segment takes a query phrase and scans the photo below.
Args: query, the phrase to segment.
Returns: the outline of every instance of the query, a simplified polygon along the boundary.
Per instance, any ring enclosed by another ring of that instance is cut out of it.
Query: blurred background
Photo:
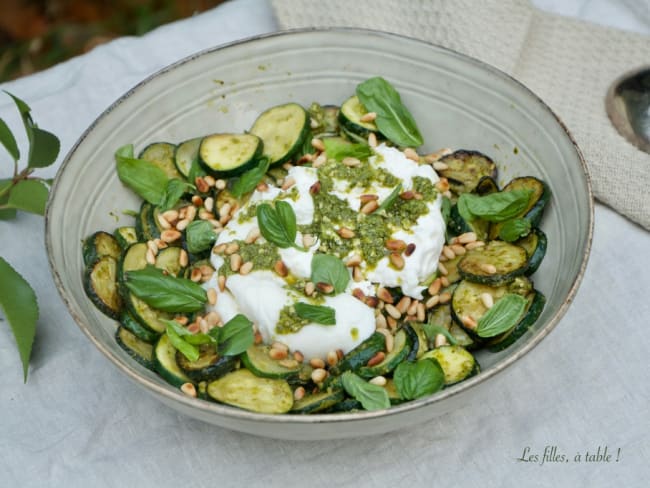
[[[163,24],[188,17],[219,5],[225,0],[0,0],[0,82],[6,81],[37,72],[76,55],[84,53],[101,44],[117,37],[128,35],[141,35]]]

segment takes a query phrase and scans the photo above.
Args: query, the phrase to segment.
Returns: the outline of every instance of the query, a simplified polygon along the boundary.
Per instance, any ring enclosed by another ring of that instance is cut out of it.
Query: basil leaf
[[[416,147],[422,144],[423,140],[413,116],[402,103],[400,95],[391,84],[381,77],[375,77],[367,80],[357,86],[356,93],[360,101],[369,112],[375,112],[377,116],[375,123],[381,133],[394,143],[400,146],[409,146]]]
[[[187,279],[179,278],[164,274],[163,271],[148,265],[145,269],[126,272],[125,285],[136,296],[155,309],[168,312],[191,312],[201,310],[207,301],[206,291],[198,284]]]
[[[36,324],[39,314],[39,309],[35,293],[29,284],[7,261],[0,257],[0,307],[3,311],[15,338],[21,360],[23,366],[24,380],[26,382],[28,374],[29,360],[36,331]]]
[[[196,177],[203,177],[207,175],[207,173],[201,166],[197,159],[192,161],[192,162],[187,179],[191,182],[195,182]]]
[[[316,284],[323,282],[332,285],[337,294],[343,292],[346,288],[350,279],[350,275],[348,270],[344,263],[337,257],[325,254],[315,254],[312,259],[311,266],[311,281]]]
[[[202,333],[198,333],[194,334],[181,325],[177,322],[173,320],[169,320],[161,319],[166,324],[168,328],[171,327],[176,333],[179,336],[186,342],[193,345],[199,345],[213,343],[211,344],[216,344],[216,339],[211,336],[207,334]]]
[[[293,241],[290,237],[290,235],[285,228],[276,210],[269,203],[262,203],[256,206],[256,212],[258,223],[262,236],[268,241],[282,248],[287,248],[294,245],[295,235]]]
[[[353,157],[362,160],[366,159],[372,155],[372,149],[366,144],[356,144],[347,142],[337,138],[324,138],[323,141],[327,157],[340,161],[347,157]]]
[[[209,222],[201,220],[191,222],[187,227],[185,236],[188,250],[191,253],[196,254],[206,250],[212,247],[216,240],[217,236],[212,225]]]
[[[166,330],[166,333],[172,345],[180,352],[190,361],[194,361],[198,360],[200,355],[198,347],[187,342],[180,336],[172,326],[168,322]]]
[[[18,148],[17,143],[13,134],[4,120],[0,119],[0,142],[5,148],[9,153],[14,160],[17,161],[20,159],[20,153]]]
[[[507,242],[513,242],[529,234],[531,230],[531,224],[529,220],[521,218],[514,219],[504,222],[499,231],[499,238]]]
[[[469,221],[478,218],[492,222],[502,222],[516,217],[522,213],[527,207],[530,199],[531,190],[513,190],[511,191],[503,191],[482,196],[468,193],[462,194],[458,200],[458,209],[460,214],[464,219]]]
[[[385,409],[390,407],[390,401],[387,392],[383,387],[369,383],[350,371],[347,371],[341,376],[343,387],[348,394],[360,402],[365,410],[376,410]]]
[[[162,201],[165,196],[169,179],[165,173],[159,168],[147,161],[133,158],[127,154],[133,154],[133,145],[127,145],[118,149],[115,155],[117,167],[118,176],[122,182],[133,190],[141,197],[150,203],[157,205]]]
[[[293,244],[295,242],[297,231],[296,216],[294,211],[290,204],[281,200],[276,202],[275,209],[281,224],[284,228],[289,241]]]
[[[423,323],[423,329],[426,335],[429,340],[434,341],[437,334],[441,334],[446,337],[447,341],[452,345],[456,345],[457,341],[446,328],[440,325],[431,323]]]
[[[235,183],[231,186],[231,193],[238,198],[254,190],[259,183],[261,182],[269,168],[270,164],[269,158],[264,157],[258,162],[257,166],[243,173]]]
[[[219,345],[218,350],[221,355],[234,356],[243,353],[254,343],[253,324],[245,315],[237,314],[221,328],[213,328],[210,332],[211,336],[213,331],[217,331]]]
[[[165,193],[159,204],[163,212],[175,206],[178,202],[184,193],[188,192],[189,190],[193,188],[191,184],[176,178],[168,180]]]
[[[336,325],[335,314],[335,309],[327,306],[314,305],[302,302],[298,302],[294,304],[294,308],[297,314],[300,318],[306,319],[312,322],[324,325]]]
[[[403,362],[398,365],[393,374],[394,382],[397,391],[401,398],[406,400],[410,400],[429,395],[441,389],[444,385],[444,373],[438,362],[432,358],[427,358],[414,362]]]
[[[446,226],[448,222],[450,215],[452,204],[450,199],[446,197],[442,197],[441,206],[441,214],[445,223]]]
[[[402,190],[402,184],[400,183],[384,200],[378,207],[375,212],[378,212],[382,210],[386,210],[395,202]]]
[[[508,330],[517,325],[525,311],[528,301],[523,297],[517,294],[510,293],[505,295],[501,298],[479,319],[476,330],[477,335],[484,338],[494,337]]]
[[[40,215],[44,215],[49,192],[48,187],[38,180],[32,179],[24,179],[15,184],[11,190],[7,202],[7,207],[16,209]]]

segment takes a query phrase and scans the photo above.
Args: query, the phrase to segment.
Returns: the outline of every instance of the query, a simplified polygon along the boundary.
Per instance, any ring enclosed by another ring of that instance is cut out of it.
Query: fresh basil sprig
[[[261,203],[256,208],[256,212],[259,229],[263,237],[268,241],[282,248],[294,247],[302,251],[307,250],[295,243],[297,232],[296,216],[293,209],[289,203],[280,200],[276,202],[274,207],[267,203]]]
[[[237,198],[238,198],[254,190],[259,183],[261,182],[269,168],[270,164],[269,158],[264,157],[259,161],[255,167],[243,173],[234,183],[231,188],[231,193]]]
[[[327,157],[340,161],[347,157],[353,157],[362,160],[366,159],[373,154],[369,145],[365,144],[358,144],[346,142],[337,138],[324,138],[323,141]]]
[[[130,271],[126,273],[125,286],[136,296],[155,309],[168,312],[177,312],[181,313],[198,311],[202,309],[207,301],[206,291],[198,284],[183,278],[178,278],[164,274],[162,270],[149,266],[141,270]]]
[[[502,225],[499,231],[499,238],[507,242],[513,242],[529,234],[532,226],[528,219],[520,218],[505,221]]]
[[[431,341],[435,340],[436,335],[441,334],[444,336],[451,345],[456,345],[457,341],[446,328],[440,325],[433,323],[429,322],[423,324],[423,329],[427,338]]]
[[[432,358],[427,358],[414,362],[403,362],[398,365],[393,374],[394,382],[397,391],[401,398],[406,400],[410,400],[431,394],[441,389],[444,385],[444,373],[438,362]]]
[[[161,211],[165,211],[174,207],[183,195],[194,188],[194,186],[184,181],[175,178],[168,180],[165,191],[159,205]]]
[[[531,194],[531,190],[512,190],[510,191],[503,191],[481,196],[475,194],[465,193],[460,196],[457,203],[460,215],[467,221],[471,221],[477,218],[492,222],[502,222],[519,216],[528,206]]]
[[[378,211],[386,210],[395,202],[399,195],[402,191],[402,185],[400,182],[394,189],[383,201],[378,207],[375,212],[380,212]]]
[[[484,338],[494,337],[514,327],[520,320],[525,311],[528,302],[523,296],[516,294],[510,293],[505,295],[497,301],[494,304],[478,321],[476,331],[477,335]]]
[[[346,371],[341,377],[343,387],[348,394],[360,402],[365,410],[375,410],[386,409],[390,407],[390,401],[387,392],[383,387],[369,383],[350,371]]]
[[[423,138],[412,115],[402,102],[399,94],[391,84],[381,77],[373,77],[358,85],[356,89],[357,96],[364,107],[370,112],[375,112],[377,116],[375,123],[381,133],[394,143],[400,146],[418,147],[423,143]]]
[[[217,236],[212,225],[208,221],[200,220],[191,222],[187,227],[185,235],[188,251],[194,254],[209,250],[216,241]]]
[[[297,315],[301,318],[323,325],[336,325],[335,309],[327,306],[314,305],[302,302],[297,302],[294,306]]]
[[[334,256],[325,254],[315,254],[312,259],[311,266],[311,281],[314,283],[326,283],[333,286],[336,294],[340,293],[345,290],[350,280],[350,275],[348,269],[340,259]]]
[[[147,161],[134,158],[133,153],[133,145],[129,144],[119,148],[115,154],[118,176],[121,181],[133,190],[141,197],[150,203],[155,205],[159,205],[165,197],[167,186],[169,179],[165,173],[161,169]]]
[[[187,333],[187,337],[192,335],[185,329],[178,325],[173,323],[175,321],[166,321],[167,325],[166,329],[166,333],[172,345],[176,349],[180,352],[190,361],[194,361],[198,360],[200,354],[199,349],[197,346],[190,343],[183,338]]]

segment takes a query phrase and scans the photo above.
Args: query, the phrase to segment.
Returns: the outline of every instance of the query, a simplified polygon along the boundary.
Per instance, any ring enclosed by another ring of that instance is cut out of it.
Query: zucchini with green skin
[[[148,161],[163,171],[170,179],[174,178],[183,180],[183,176],[179,173],[174,162],[176,149],[176,145],[166,142],[156,142],[149,145],[142,150],[138,158]]]
[[[351,370],[356,372],[360,368],[366,365],[367,362],[379,352],[385,351],[385,338],[382,333],[374,332],[371,336],[355,348],[350,351],[339,361],[334,366],[329,369],[332,376],[340,376],[343,372]]]
[[[189,180],[193,164],[198,163],[199,148],[203,137],[198,137],[182,142],[177,147],[174,156],[174,162],[178,172],[184,176],[185,178]]]
[[[199,160],[203,167],[216,178],[237,176],[254,167],[263,153],[263,141],[254,134],[239,134],[225,133],[223,134],[213,134],[203,138],[199,148]]]
[[[252,125],[250,133],[260,138],[264,145],[263,155],[269,158],[270,165],[280,165],[288,161],[300,151],[310,133],[310,122],[308,113],[303,107],[295,103],[289,103],[270,108],[261,114]]]
[[[464,348],[457,345],[453,346],[449,345],[440,347],[432,350],[425,354],[422,359],[431,358],[436,360],[440,365],[443,371],[445,379],[445,387],[464,380],[479,370],[476,367],[477,363],[473,355]]]
[[[137,237],[139,241],[148,241],[160,238],[161,229],[160,231],[159,223],[155,221],[153,213],[155,207],[146,201],[144,201],[140,209],[139,214],[136,218],[136,223],[135,228]]]
[[[152,330],[148,327],[143,326],[139,321],[135,319],[131,313],[127,311],[123,311],[120,321],[121,326],[129,331],[142,341],[152,344],[157,340],[160,334]]]
[[[384,360],[373,366],[364,366],[358,369],[357,374],[363,378],[370,379],[374,377],[387,374],[394,370],[398,364],[405,360],[413,348],[413,341],[411,336],[403,327],[398,330],[394,337],[394,345],[392,351],[386,354]],[[417,349],[414,350],[417,354]],[[412,327],[410,330],[413,331]]]
[[[496,286],[510,282],[516,277],[524,274],[527,270],[528,260],[526,252],[522,247],[502,241],[489,241],[485,246],[470,251],[458,262],[458,270],[461,277],[466,280]]]
[[[104,256],[110,256],[117,260],[121,256],[122,249],[119,243],[115,237],[103,231],[99,231],[88,237],[84,242],[82,251],[84,263],[87,266]]]
[[[118,291],[117,275],[118,271],[118,262],[111,256],[102,256],[86,267],[83,280],[84,288],[87,295],[96,307],[104,314],[113,319],[119,319],[123,307],[122,300]]]
[[[307,414],[320,412],[331,408],[343,401],[345,396],[344,391],[340,389],[331,389],[313,394],[309,394],[300,399],[295,401],[291,409],[291,413],[302,414]]]
[[[176,359],[177,363],[187,376],[194,382],[207,381],[211,381],[223,376],[236,368],[238,363],[238,358],[235,356],[220,356],[217,352],[216,346],[212,344],[204,344],[199,346],[199,357],[196,361],[191,361],[185,357],[182,353],[178,352]]]
[[[125,249],[119,262],[118,279],[120,283],[123,283],[125,279],[125,274],[129,271],[133,271],[143,269],[147,266],[146,255],[148,248],[144,242],[138,242]]]
[[[415,354],[415,359],[419,359],[429,348],[428,345],[428,341],[422,323],[416,322],[410,322],[409,324],[412,329],[417,336],[418,342],[417,347],[413,346],[412,350]]]
[[[121,348],[132,358],[140,364],[151,370],[155,370],[155,363],[154,358],[153,345],[144,341],[125,328],[123,327],[118,327],[115,336],[116,341]]]
[[[527,190],[531,192],[528,204],[520,213],[512,218],[524,218],[530,221],[532,227],[537,227],[541,220],[546,205],[551,197],[551,190],[545,182],[532,176],[524,177],[514,178],[500,191],[505,192],[515,190]],[[489,239],[497,239],[504,223],[495,223],[490,227]]]
[[[547,245],[547,236],[538,228],[533,228],[527,236],[515,242],[515,244],[522,247],[526,251],[528,258],[528,262],[524,275],[529,276],[536,272],[542,261],[546,253]]]
[[[492,159],[485,155],[477,151],[465,150],[458,150],[450,154],[445,156],[440,159],[440,163],[447,164],[447,169],[438,171],[439,175],[448,179],[451,191],[457,194],[468,193],[474,191],[481,179],[487,176],[495,180],[497,176],[497,169],[496,165]]]
[[[279,414],[288,412],[292,407],[294,402],[293,393],[287,381],[280,379],[261,378],[246,369],[238,369],[208,384],[207,391],[210,397],[219,402],[254,412]]]
[[[341,106],[338,115],[338,121],[342,129],[361,138],[365,142],[370,133],[374,133],[378,136],[381,135],[378,128],[374,122],[368,121],[362,121],[361,119],[367,112],[366,108],[362,105],[356,94],[346,100]]]
[[[276,379],[280,378],[284,379],[288,379],[292,377],[296,377],[301,373],[302,365],[298,364],[294,367],[285,367],[277,360],[270,357],[269,354],[271,347],[267,345],[252,345],[241,357],[243,365],[257,376]]]
[[[490,224],[487,220],[478,219],[467,221],[461,215],[456,204],[454,204],[450,210],[448,226],[448,230],[454,235],[458,235],[469,232],[474,232],[477,236],[477,240],[486,240],[490,229]]]
[[[138,241],[137,233],[135,227],[131,226],[124,226],[117,228],[114,232],[114,236],[121,248],[125,249]]]
[[[511,345],[524,335],[536,321],[543,310],[546,300],[545,296],[537,290],[533,290],[533,292],[527,297],[529,301],[525,315],[523,317],[516,326],[491,340],[487,345],[490,352],[497,352],[505,349]]]
[[[470,335],[452,319],[451,303],[445,303],[437,306],[429,312],[429,322],[433,324],[441,326],[448,330],[451,336],[456,340],[457,344],[466,348],[471,349],[478,347],[481,343]]]
[[[497,183],[492,176],[483,176],[478,182],[473,192],[481,196],[499,192],[499,188]]]
[[[184,250],[178,247],[169,247],[159,251],[156,257],[155,267],[168,272],[172,276],[178,277],[184,275],[185,268],[181,263],[181,256]]]
[[[176,387],[180,387],[185,383],[191,383],[191,380],[179,366],[177,362],[177,351],[166,334],[162,334],[155,345],[154,354],[155,369],[167,382]]]

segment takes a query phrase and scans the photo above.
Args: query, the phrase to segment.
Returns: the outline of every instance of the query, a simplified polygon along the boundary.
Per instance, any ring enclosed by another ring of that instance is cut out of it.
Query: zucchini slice
[[[116,341],[121,348],[133,359],[148,369],[154,370],[155,368],[153,345],[142,340],[124,327],[118,327],[115,336]]]
[[[497,182],[490,176],[483,176],[478,182],[473,192],[481,196],[482,196],[494,193],[499,192],[499,188]]]
[[[399,395],[396,388],[393,379],[388,379],[384,387],[388,395],[391,404],[394,405],[404,402],[404,401]]]
[[[319,412],[330,408],[342,402],[345,396],[344,391],[340,389],[330,389],[332,390],[306,395],[302,399],[295,401],[293,406],[291,409],[291,413],[306,414]]]
[[[166,329],[166,325],[163,320],[173,320],[173,314],[156,310],[152,308],[145,302],[130,292],[125,298],[126,304],[129,311],[136,320],[142,325],[157,333],[163,333]]]
[[[116,259],[111,256],[103,256],[93,263],[86,267],[83,281],[85,290],[87,295],[96,307],[104,314],[113,319],[119,319],[122,309],[122,300],[118,291],[117,278],[117,273],[118,267]]]
[[[216,177],[230,177],[239,175],[253,167],[262,155],[263,143],[260,138],[252,134],[238,134],[226,133],[224,134],[214,134],[203,138],[199,148],[199,158],[202,165]]]
[[[477,341],[452,319],[451,304],[449,303],[445,303],[437,306],[429,312],[429,321],[434,324],[439,325],[447,329],[452,337],[457,341],[457,344],[466,348],[475,348],[481,344]]]
[[[124,281],[126,272],[143,269],[147,266],[146,258],[147,246],[144,242],[138,242],[126,248],[119,262],[118,280],[121,285]],[[128,293],[124,290],[122,290],[124,294]]]
[[[409,324],[412,329],[416,335],[418,340],[417,347],[413,346],[412,351],[415,355],[415,359],[418,359],[429,349],[428,344],[428,340],[424,331],[423,324],[418,322],[410,322]]]
[[[138,241],[137,233],[135,227],[131,226],[124,226],[117,228],[114,232],[114,236],[121,248],[125,249]]]
[[[448,225],[449,229],[453,235],[459,235],[468,232],[475,232],[478,240],[486,240],[490,228],[490,224],[487,220],[477,219],[471,221],[467,221],[461,216],[456,204],[453,204],[450,210]]]
[[[295,103],[290,103],[270,108],[261,114],[252,125],[250,133],[261,138],[264,147],[263,155],[268,157],[271,165],[279,165],[289,160],[302,148],[303,144],[310,133],[310,124],[308,112],[301,106]]]
[[[536,272],[546,253],[547,245],[547,236],[538,228],[533,228],[529,234],[515,243],[525,249],[528,257],[528,262],[524,275],[529,276]]]
[[[535,227],[539,225],[546,205],[551,197],[551,190],[545,182],[532,176],[515,178],[508,183],[501,191],[524,190],[531,190],[531,195],[527,207],[513,218],[525,218],[530,221],[531,225]],[[503,223],[496,223],[491,226],[489,235],[490,239],[497,239]]]
[[[183,177],[178,171],[175,164],[175,158],[176,146],[173,144],[165,142],[157,142],[149,145],[143,149],[138,158],[148,161],[165,172],[165,173],[170,179],[174,178],[183,179]]]
[[[180,276],[184,273],[185,269],[180,262],[180,257],[183,250],[178,247],[169,247],[159,251],[156,260],[155,267],[167,271],[171,275],[176,277]]]
[[[155,370],[169,383],[174,386],[179,387],[186,383],[191,382],[191,380],[179,366],[176,359],[176,350],[166,334],[162,334],[155,346],[154,352]]]
[[[363,378],[370,379],[376,376],[387,374],[397,367],[398,364],[404,361],[411,351],[413,346],[413,342],[409,334],[402,328],[396,332],[394,339],[394,346],[392,351],[386,355],[383,361],[374,366],[364,366],[358,369],[357,374]]]
[[[336,413],[347,412],[362,411],[363,409],[361,402],[353,398],[346,398],[331,407],[326,413]]]
[[[288,383],[282,379],[261,378],[246,369],[241,369],[230,373],[208,384],[207,391],[210,397],[219,402],[260,413],[274,413],[278,414],[287,412],[293,407],[293,393]]]
[[[443,371],[445,379],[445,387],[464,380],[475,373],[477,370],[477,363],[473,355],[464,348],[457,345],[453,346],[442,346],[431,351],[424,355],[422,359],[429,358],[434,358],[439,364]]]
[[[464,258],[464,255],[458,255],[451,260],[445,261],[443,263],[448,272],[447,276],[446,276],[450,284],[456,283],[461,280],[461,276],[458,267],[459,262]]]
[[[88,237],[84,242],[82,251],[84,263],[87,266],[104,256],[110,256],[117,260],[120,256],[122,251],[120,244],[115,237],[103,231],[99,231]]]
[[[121,326],[129,331],[139,339],[145,342],[152,344],[156,342],[160,334],[144,326],[133,317],[132,314],[127,311],[123,311],[120,321]]]
[[[349,352],[334,366],[329,369],[332,376],[337,376],[348,370],[356,372],[360,368],[366,365],[369,360],[379,352],[385,350],[385,337],[381,334],[375,331],[371,336]]]
[[[273,359],[269,356],[270,346],[266,345],[253,345],[241,356],[242,362],[245,367],[253,373],[258,376],[266,378],[279,379],[287,379],[298,376],[302,368],[300,364],[293,368],[288,368],[280,364],[278,360]]]
[[[177,171],[189,180],[192,167],[195,162],[198,162],[199,147],[203,138],[201,137],[197,137],[180,143],[176,149],[174,157],[174,161]]]
[[[446,164],[449,168],[439,171],[439,174],[449,180],[450,188],[455,194],[467,193],[471,192],[475,189],[482,178],[487,176],[496,180],[497,176],[497,168],[495,163],[487,156],[477,151],[465,150],[461,149],[441,158],[440,162]]]
[[[195,361],[189,361],[182,353],[177,352],[176,359],[177,363],[180,367],[190,379],[196,382],[205,381],[212,381],[234,370],[238,364],[238,360],[236,356],[219,356],[215,346],[211,344],[204,344],[199,346],[199,358]]]
[[[528,260],[526,252],[522,247],[502,241],[495,240],[489,242],[486,246],[469,251],[458,264],[458,270],[462,278],[470,281],[497,286],[511,281],[516,277],[524,274],[527,270]],[[488,271],[496,271],[492,273]]]
[[[154,216],[154,206],[149,203],[144,201],[140,209],[139,215],[136,218],[136,234],[139,241],[149,241],[160,237],[160,230],[159,225]]]
[[[534,289],[533,292],[527,296],[528,301],[527,310],[523,317],[516,326],[493,339],[488,344],[488,349],[492,352],[497,352],[505,349],[518,340],[536,321],[540,315],[545,305],[546,299],[542,293]]]
[[[368,112],[356,95],[354,95],[346,100],[341,106],[338,116],[339,125],[348,132],[356,135],[362,137],[364,142],[367,142],[366,139],[371,132],[379,136],[381,135],[378,128],[374,122],[364,122],[360,119]]]

